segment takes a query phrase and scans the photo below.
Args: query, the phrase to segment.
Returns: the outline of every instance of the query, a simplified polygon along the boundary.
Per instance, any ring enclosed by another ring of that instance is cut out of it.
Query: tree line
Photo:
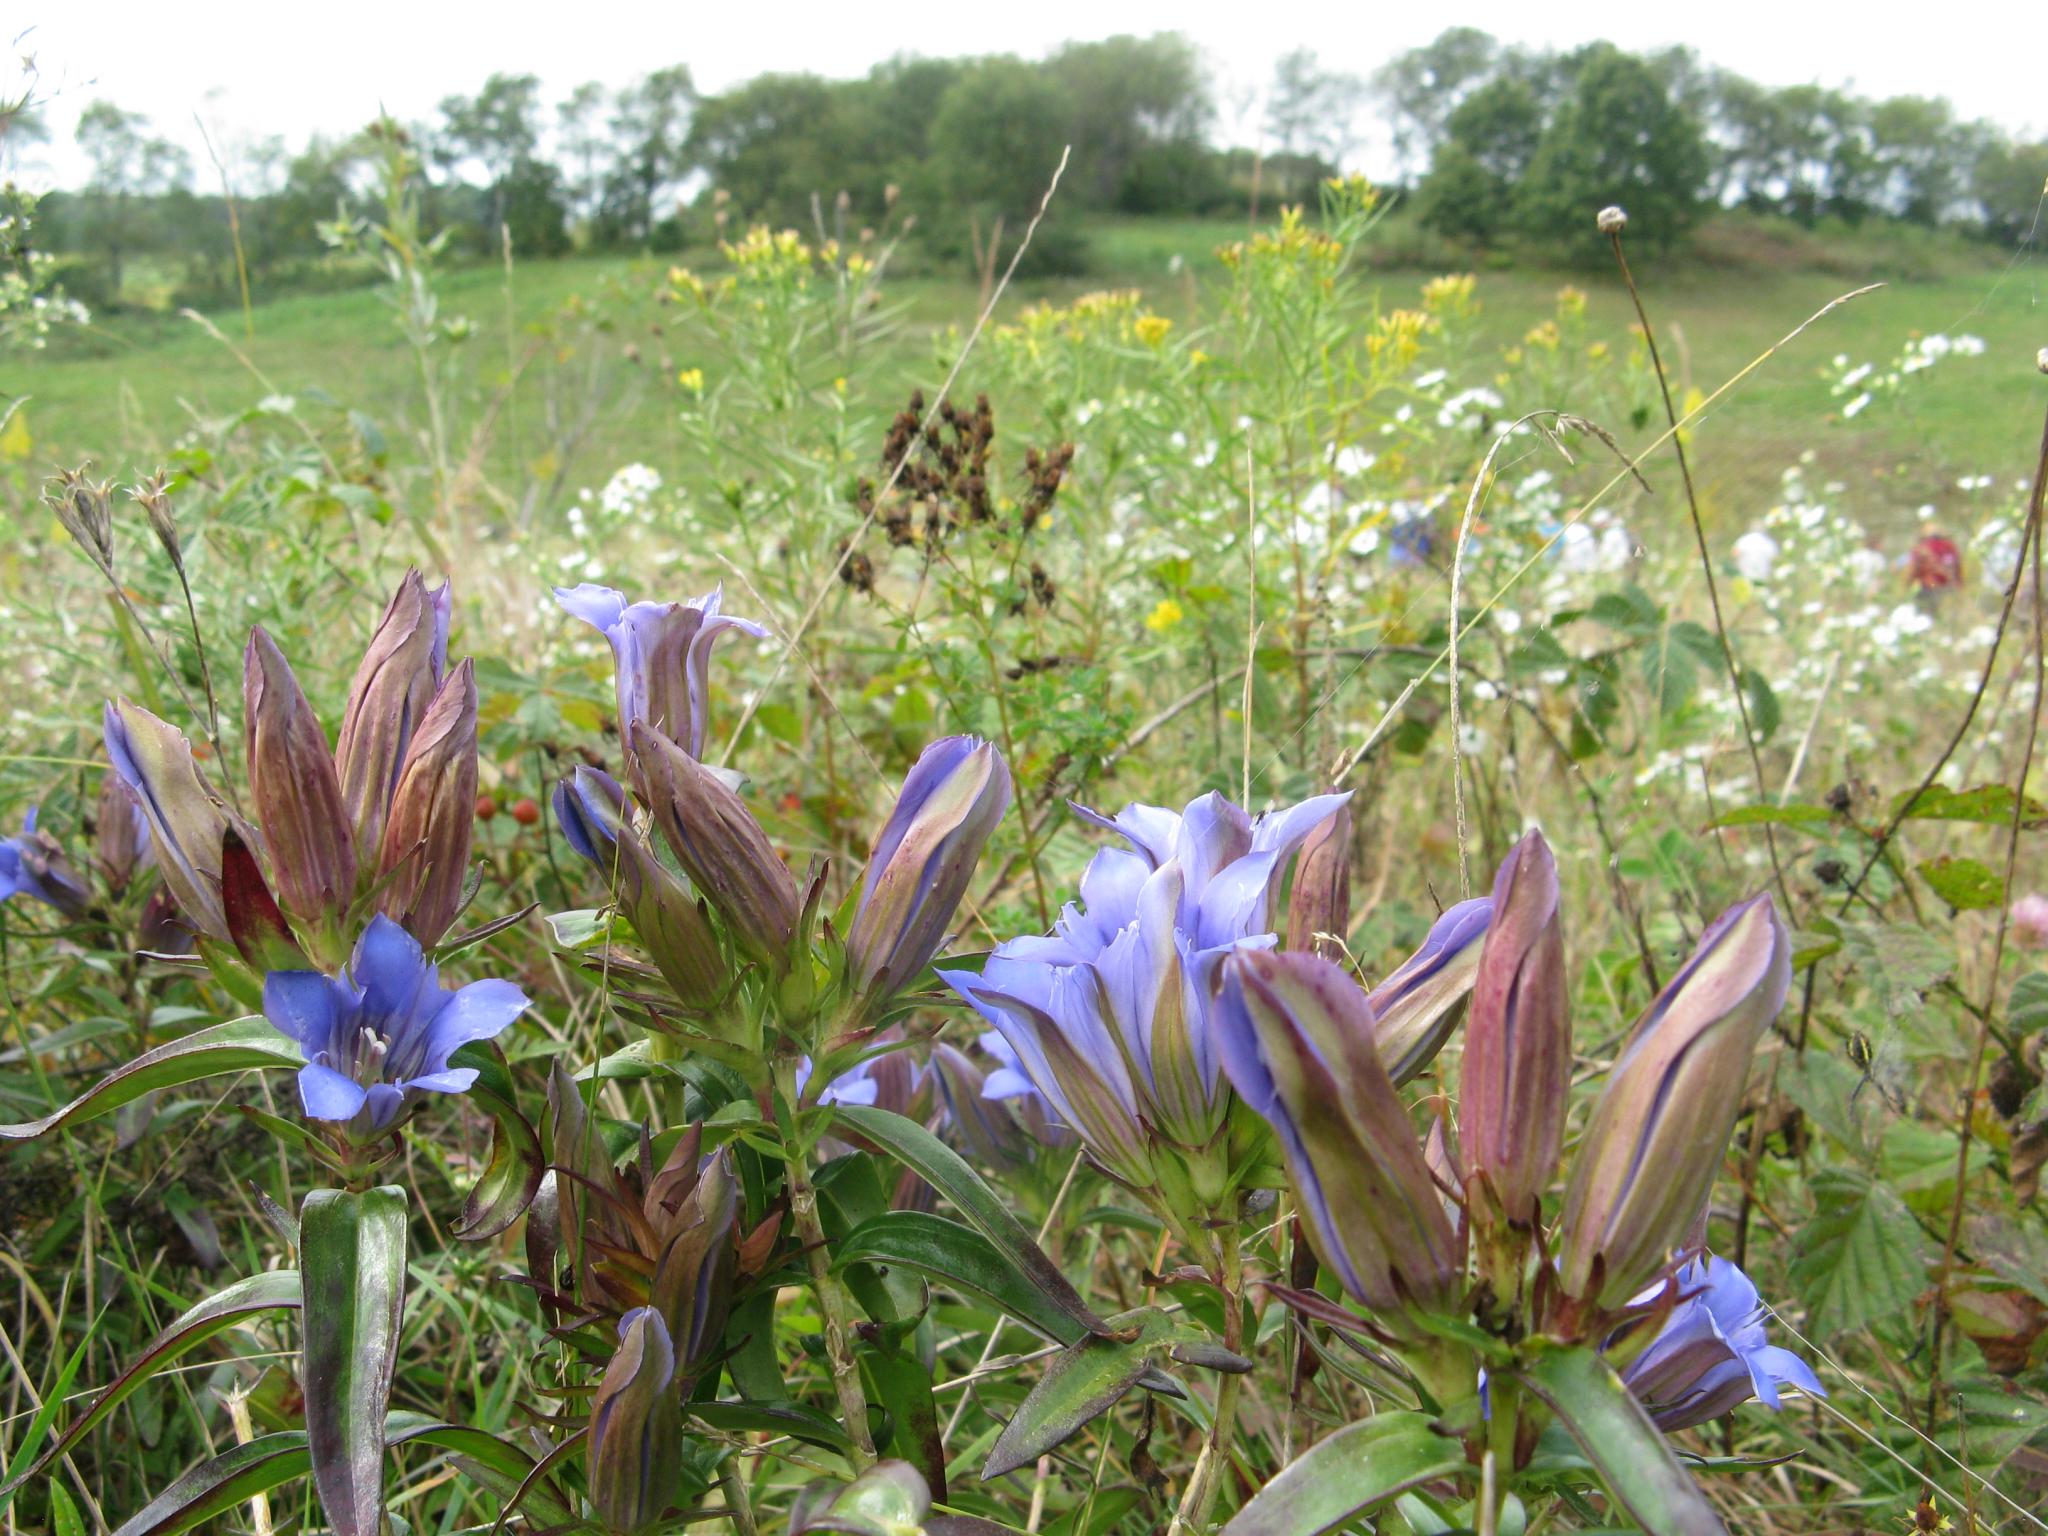
[[[1312,200],[1316,183],[1376,134],[1391,137],[1420,222],[1456,242],[1563,250],[1585,245],[1589,208],[1622,202],[1650,240],[1677,241],[1710,210],[1736,206],[1804,221],[1890,219],[1967,228],[2006,242],[2028,234],[2048,171],[2048,143],[2023,142],[1932,97],[1873,99],[1822,86],[1767,87],[1704,63],[1689,48],[1634,55],[1602,42],[1564,51],[1509,46],[1476,29],[1455,28],[1364,77],[1328,67],[1307,49],[1284,56],[1263,96],[1258,148],[1218,143],[1219,97],[1195,45],[1176,33],[1067,44],[1043,59],[895,57],[853,80],[770,72],[721,93],[700,93],[686,64],[660,68],[619,89],[592,81],[551,102],[535,74],[497,74],[410,126],[429,219],[460,249],[495,255],[505,240],[524,258],[591,250],[670,250],[708,239],[731,217],[807,227],[824,216],[871,225],[915,209],[920,243],[942,261],[978,252],[1004,221],[1014,231],[1035,206],[1064,145],[1075,151],[1061,197],[1066,206],[1123,214],[1238,215],[1280,202]],[[72,289],[110,301],[139,257],[177,264],[196,288],[224,288],[233,269],[230,227],[255,278],[273,284],[321,269],[321,230],[365,196],[372,146],[364,135],[265,141],[204,187],[191,156],[140,115],[103,100],[86,108],[75,130],[88,170],[83,185],[44,199],[38,238],[73,259]],[[1036,254],[1054,266],[1081,261],[1078,239],[1045,231]]]

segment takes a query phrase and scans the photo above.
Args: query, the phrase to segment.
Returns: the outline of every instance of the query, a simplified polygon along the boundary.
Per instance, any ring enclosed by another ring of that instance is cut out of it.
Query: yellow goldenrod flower
[[[1156,633],[1162,633],[1180,623],[1186,615],[1180,604],[1172,598],[1162,598],[1144,621],[1147,628]]]

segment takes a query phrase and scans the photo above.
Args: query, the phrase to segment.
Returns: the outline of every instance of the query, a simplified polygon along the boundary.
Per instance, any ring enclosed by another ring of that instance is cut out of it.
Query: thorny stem
[[[1182,1498],[1169,1527],[1168,1536],[1201,1530],[1206,1524],[1232,1438],[1241,1376],[1234,1373],[1221,1375],[1209,1433],[1205,1437]],[[1243,1344],[1242,1257],[1234,1231],[1219,1234],[1220,1264],[1216,1281],[1223,1297],[1225,1349],[1240,1354]]]
[[[1609,233],[1613,252],[1635,308],[1658,383],[1671,434],[1718,639],[1754,776],[1757,804],[1767,803],[1768,793],[1761,757],[1731,637],[1725,622],[1683,436],[1655,334],[1623,250],[1620,230]],[[1765,839],[1786,920],[1791,922],[1795,911],[1771,824],[1764,823]]]
[[[1924,1421],[1930,1433],[1935,1426],[1942,1379],[1942,1347],[1949,1306],[1948,1289],[1957,1251],[1965,1205],[1969,1156],[1972,1149],[1976,1092],[1993,1034],[1992,1018],[1998,995],[2001,965],[2010,918],[2010,906],[2001,901],[1972,1062],[1963,1084],[1955,1182],[1931,1324],[1930,1376]],[[2033,615],[2033,698],[2021,760],[2017,771],[2003,877],[2006,891],[2012,889],[2021,832],[2026,818],[2026,783],[2035,755],[2044,703],[2048,701],[2048,632],[2044,632],[2041,542],[2044,496],[2048,496],[2048,420],[2044,420],[2043,434],[2022,542]],[[2012,591],[2007,593],[2007,613],[2021,580],[2016,570]]]

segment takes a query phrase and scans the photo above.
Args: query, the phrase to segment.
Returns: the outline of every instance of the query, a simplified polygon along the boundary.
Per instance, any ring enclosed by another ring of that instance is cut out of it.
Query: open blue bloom
[[[701,753],[708,715],[708,669],[712,649],[721,633],[735,629],[757,637],[767,633],[759,624],[720,613],[721,589],[684,602],[629,602],[621,591],[586,582],[573,588],[555,588],[555,596],[565,611],[604,632],[614,651],[620,737],[631,746],[634,724],[645,724],[665,735],[693,757]]]
[[[1767,1342],[1763,1310],[1756,1287],[1737,1265],[1716,1255],[1690,1261],[1676,1274],[1681,1299],[1649,1346],[1623,1372],[1623,1381],[1648,1410],[1659,1428],[1668,1432],[1716,1419],[1752,1397],[1775,1412],[1781,1407],[1781,1389],[1788,1387],[1816,1396],[1827,1396],[1812,1368],[1796,1354]],[[1655,1296],[1654,1289],[1638,1299],[1646,1301]]]
[[[22,893],[73,917],[84,911],[90,900],[90,892],[52,837],[37,830],[38,807],[29,807],[20,834],[0,839],[0,903]]]
[[[869,1107],[876,1105],[881,1086],[880,1080],[874,1076],[872,1070],[878,1058],[868,1058],[835,1078],[820,1092],[817,1102],[821,1105],[839,1104]],[[805,1091],[814,1069],[812,1058],[806,1055],[799,1061],[796,1077],[797,1088],[800,1095]]]
[[[1257,818],[1213,792],[1178,812],[1133,804],[1112,818],[1076,806],[1081,817],[1120,835],[1131,847],[1103,849],[1092,859],[1079,884],[1083,906],[1068,905],[1050,936],[1016,938],[997,947],[980,976],[956,971],[939,974],[1008,1041],[1019,1067],[1061,1123],[1076,1130],[1105,1169],[1139,1188],[1152,1182],[1151,1148],[1155,1134],[1184,1149],[1207,1148],[1224,1126],[1230,1103],[1208,1019],[1222,957],[1241,945],[1271,947],[1268,913],[1287,860],[1308,834],[1346,802],[1344,795],[1323,796]],[[999,1072],[997,1096],[1016,1091]]]
[[[450,991],[439,986],[438,967],[427,961],[419,943],[397,923],[379,914],[365,927],[347,967],[334,978],[315,971],[273,971],[264,980],[264,1013],[273,1025],[300,1045],[307,1062],[298,1075],[302,1104],[307,1118],[344,1124],[355,1139],[388,1133],[427,1092],[461,1093],[474,1084],[476,1069],[449,1067],[450,1054],[466,1043],[494,1038],[530,1005],[519,987],[505,980],[481,980]]]

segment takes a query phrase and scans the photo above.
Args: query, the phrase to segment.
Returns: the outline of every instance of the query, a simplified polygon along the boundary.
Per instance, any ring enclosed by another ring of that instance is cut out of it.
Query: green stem
[[[804,1252],[822,1319],[828,1364],[851,1445],[855,1471],[863,1471],[877,1460],[868,1424],[867,1404],[852,1350],[846,1298],[833,1272],[808,1167],[811,1150],[792,1137],[785,1146],[792,1217]],[[798,1102],[794,1060],[778,1065],[778,1081],[793,1114]]]
[[[1205,1528],[1220,1481],[1222,1464],[1229,1454],[1242,1378],[1238,1373],[1221,1376],[1210,1429],[1205,1438],[1182,1499],[1170,1524],[1168,1536],[1178,1536]],[[1224,1303],[1224,1347],[1234,1353],[1241,1353],[1243,1344],[1242,1259],[1234,1231],[1219,1237],[1219,1272],[1216,1278]]]

